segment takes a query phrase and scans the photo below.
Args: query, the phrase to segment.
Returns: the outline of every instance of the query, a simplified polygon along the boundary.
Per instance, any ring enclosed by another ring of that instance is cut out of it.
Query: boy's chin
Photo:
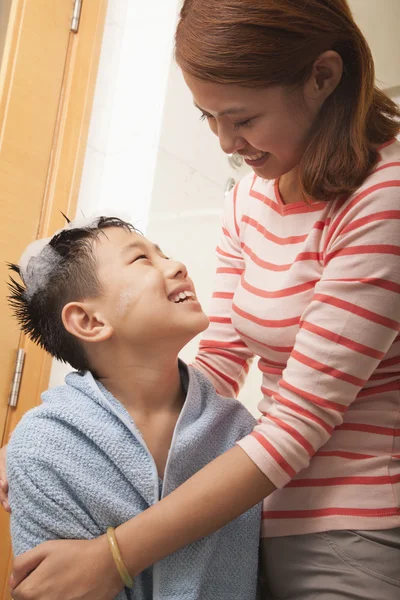
[[[182,348],[190,342],[194,338],[198,335],[202,333],[208,328],[209,324],[209,319],[204,313],[200,313],[196,319],[190,320],[186,323],[182,323],[179,328],[179,333],[177,330],[177,336],[181,341]]]

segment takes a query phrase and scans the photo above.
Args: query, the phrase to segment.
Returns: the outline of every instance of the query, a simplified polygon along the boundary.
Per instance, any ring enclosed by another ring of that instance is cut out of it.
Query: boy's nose
[[[167,261],[166,276],[172,279],[186,279],[188,275],[187,268],[185,264],[181,262],[176,260],[171,259]]]

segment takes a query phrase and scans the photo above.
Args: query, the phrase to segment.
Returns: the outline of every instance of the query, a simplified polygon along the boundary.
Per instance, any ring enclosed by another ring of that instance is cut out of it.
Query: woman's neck
[[[304,195],[301,190],[299,168],[295,167],[293,170],[287,173],[280,177],[279,182],[279,190],[283,203],[287,205],[292,204],[303,202],[305,201]]]

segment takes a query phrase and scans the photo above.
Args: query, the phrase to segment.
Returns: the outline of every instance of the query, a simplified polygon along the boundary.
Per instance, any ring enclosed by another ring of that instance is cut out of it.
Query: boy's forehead
[[[97,237],[96,244],[101,252],[123,252],[126,247],[134,243],[141,244],[150,243],[143,236],[135,232],[122,227],[112,227],[103,229]]]

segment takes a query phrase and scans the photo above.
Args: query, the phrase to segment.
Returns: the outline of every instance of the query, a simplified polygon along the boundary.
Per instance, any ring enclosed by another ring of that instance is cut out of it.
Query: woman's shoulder
[[[379,148],[379,156],[378,161],[372,171],[355,191],[350,195],[335,202],[335,212],[337,217],[344,216],[348,218],[371,214],[384,211],[400,211],[400,142],[397,140],[393,140]]]

